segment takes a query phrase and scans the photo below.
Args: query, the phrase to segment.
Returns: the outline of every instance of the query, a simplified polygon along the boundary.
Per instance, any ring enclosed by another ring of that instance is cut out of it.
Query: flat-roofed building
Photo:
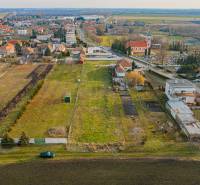
[[[170,80],[167,80],[165,89],[165,93],[169,100],[180,100],[188,104],[193,104],[195,103],[196,95],[196,88],[194,84],[188,80],[184,79],[174,79]]]
[[[194,115],[190,108],[182,101],[170,100],[166,103],[166,107],[170,112],[172,116],[176,121],[179,125],[182,130],[185,134],[190,140],[199,140],[200,138],[200,123],[194,117]]]

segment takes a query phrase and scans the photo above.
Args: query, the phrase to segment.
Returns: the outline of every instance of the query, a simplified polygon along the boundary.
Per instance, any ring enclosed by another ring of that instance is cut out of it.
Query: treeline
[[[184,42],[179,41],[176,41],[172,42],[169,46],[169,50],[176,51],[180,51],[181,53],[185,51],[188,51],[188,46],[183,43]]]
[[[112,50],[120,51],[122,53],[127,54],[128,51],[126,51],[131,49],[129,48],[128,50],[125,46],[127,41],[125,40],[115,40],[112,44],[111,49],[112,47]]]
[[[188,58],[184,58],[178,59],[178,64],[182,65],[181,66],[179,70],[178,69],[178,73],[196,73],[198,69],[200,66],[200,54],[198,53],[194,53],[196,54],[192,54],[188,56],[186,57]]]
[[[100,44],[102,41],[102,39],[98,37],[95,33],[91,32],[92,31],[85,30],[85,33],[86,37],[87,37],[93,41],[94,42],[98,44]]]

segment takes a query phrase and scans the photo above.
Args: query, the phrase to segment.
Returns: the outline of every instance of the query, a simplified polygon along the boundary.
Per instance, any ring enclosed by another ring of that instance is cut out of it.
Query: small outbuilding
[[[65,96],[64,98],[64,102],[67,103],[71,103],[71,96]]]

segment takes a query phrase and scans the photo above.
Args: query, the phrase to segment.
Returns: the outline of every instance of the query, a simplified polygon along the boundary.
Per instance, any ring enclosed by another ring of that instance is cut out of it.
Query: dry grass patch
[[[33,65],[14,65],[10,67],[9,68],[5,66],[1,66],[0,76],[1,75],[2,75],[0,78],[0,100],[1,98],[0,105],[0,111],[19,91],[31,80],[26,78],[26,76],[36,67]]]
[[[74,101],[77,89],[77,80],[79,77],[81,69],[81,65],[57,65],[50,73],[45,81],[43,86],[27,107],[26,110],[15,126],[12,128],[11,135],[14,137],[18,137],[23,130],[29,137],[37,137],[35,138],[49,137],[48,130],[52,128],[66,128],[69,123],[69,121],[74,105]],[[65,95],[69,95],[70,93],[73,101],[69,104],[64,103],[63,99]]]

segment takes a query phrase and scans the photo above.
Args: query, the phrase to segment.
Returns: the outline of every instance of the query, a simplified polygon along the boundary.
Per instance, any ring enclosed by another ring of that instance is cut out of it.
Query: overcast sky
[[[200,9],[200,0],[0,0],[0,8],[195,8]]]

